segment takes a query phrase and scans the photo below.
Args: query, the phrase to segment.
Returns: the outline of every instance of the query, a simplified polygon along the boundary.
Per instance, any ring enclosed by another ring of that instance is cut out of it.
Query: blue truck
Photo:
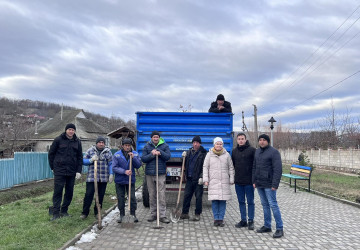
[[[193,112],[137,112],[136,127],[136,146],[141,157],[142,149],[150,139],[151,132],[155,130],[160,132],[161,136],[170,147],[171,157],[167,164],[167,179],[166,177],[167,190],[179,190],[173,184],[179,181],[181,172],[182,156],[182,152],[188,150],[192,145],[192,138],[197,135],[201,137],[203,147],[208,151],[213,145],[213,139],[220,136],[224,142],[224,146],[228,152],[231,152],[233,145],[233,113],[215,113]],[[144,178],[143,193],[143,203],[145,207],[149,207],[149,199],[146,181]]]

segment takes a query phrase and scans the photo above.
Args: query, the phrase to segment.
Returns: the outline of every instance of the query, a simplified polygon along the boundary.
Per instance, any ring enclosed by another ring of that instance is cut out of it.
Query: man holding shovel
[[[132,138],[124,138],[122,141],[122,149],[115,153],[113,159],[113,171],[115,174],[115,184],[118,202],[118,206],[120,213],[120,217],[117,221],[118,223],[122,223],[125,216],[125,193],[126,191],[129,198],[130,196],[130,214],[133,218],[133,222],[138,222],[135,212],[137,208],[137,204],[135,194],[135,181],[136,181],[134,168],[138,169],[141,165],[141,161],[136,151],[132,151]],[[129,176],[131,176],[131,194],[129,194]]]
[[[85,154],[83,160],[83,165],[89,165],[87,177],[86,182],[86,191],[83,204],[83,210],[80,218],[83,219],[87,218],[89,214],[91,205],[94,197],[95,190],[94,183],[95,179],[94,170],[94,162],[97,161],[97,183],[100,207],[102,207],[102,204],[108,181],[110,184],[113,180],[112,163],[112,154],[109,148],[105,146],[105,138],[100,136],[96,140],[95,145],[89,148]],[[98,213],[97,208],[95,203],[94,210],[95,217]]]
[[[204,161],[207,151],[201,145],[201,140],[200,136],[195,136],[192,140],[192,147],[186,152],[185,165],[186,186],[185,187],[184,199],[181,217],[181,219],[189,219],[189,212],[191,201],[193,194],[195,194],[196,202],[195,217],[192,219],[195,221],[200,221],[200,215],[202,212],[203,183],[202,179],[203,171],[203,165]]]
[[[163,223],[170,223],[170,220],[166,216],[166,205],[165,192],[166,170],[166,162],[170,159],[171,155],[170,150],[168,144],[166,144],[164,139],[160,137],[160,133],[157,131],[153,131],[151,135],[151,140],[144,146],[142,156],[141,158],[142,162],[146,163],[145,173],[146,175],[146,180],[149,193],[150,203],[150,211],[151,215],[148,221],[152,222],[158,219]],[[156,168],[158,168],[158,183],[156,183]],[[157,207],[157,189],[159,196],[159,207]],[[157,218],[157,208],[159,211],[159,218]],[[157,164],[156,158],[158,158],[158,164]]]

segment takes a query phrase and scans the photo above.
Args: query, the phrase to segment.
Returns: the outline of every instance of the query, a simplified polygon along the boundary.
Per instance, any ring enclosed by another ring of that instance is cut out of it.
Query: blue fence
[[[33,181],[46,179],[49,178],[54,178],[48,162],[48,153],[44,152],[15,152],[13,159],[0,159],[0,190],[3,189],[12,187],[15,185]],[[83,166],[83,172],[87,172],[87,167]]]

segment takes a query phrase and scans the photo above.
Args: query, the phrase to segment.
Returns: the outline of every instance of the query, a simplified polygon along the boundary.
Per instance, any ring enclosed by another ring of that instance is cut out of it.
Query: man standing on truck
[[[171,155],[170,150],[168,144],[166,144],[164,139],[160,137],[160,133],[157,131],[153,131],[151,134],[151,140],[144,146],[142,155],[141,159],[146,165],[145,171],[148,190],[149,191],[150,209],[151,217],[147,220],[150,222],[157,220],[157,199],[156,195],[157,191],[156,188],[158,188],[159,196],[159,217],[160,222],[165,223],[170,223],[170,220],[166,216],[166,205],[165,192],[166,170],[166,162],[170,159]],[[156,185],[156,156],[158,156],[158,177],[159,181]]]
[[[72,200],[75,181],[75,178],[80,180],[82,169],[83,160],[82,149],[82,145],[80,139],[75,135],[76,129],[74,124],[71,123],[66,125],[64,133],[54,139],[49,151],[48,156],[49,164],[54,176],[53,208],[53,216],[50,221],[56,220],[61,217],[69,216],[68,212],[68,208]],[[65,186],[64,200],[63,197],[63,190]]]
[[[202,212],[203,183],[203,165],[204,161],[207,151],[201,145],[201,140],[200,136],[195,136],[192,140],[192,146],[187,152],[183,151],[183,156],[186,155],[185,162],[185,168],[186,184],[184,194],[184,199],[182,212],[181,219],[189,219],[189,210],[193,194],[195,193],[196,202],[195,217],[192,219],[195,221],[200,221],[200,215]]]
[[[224,95],[220,94],[219,94],[216,99],[216,101],[211,103],[211,107],[210,107],[208,112],[217,113],[231,113],[232,111],[231,103],[227,101],[225,101]]]
[[[280,209],[277,202],[276,195],[282,174],[282,165],[281,156],[278,150],[269,145],[270,139],[268,135],[263,134],[258,137],[259,147],[255,152],[252,177],[253,187],[257,188],[263,208],[264,218],[264,226],[263,226],[255,232],[260,233],[271,232],[271,209],[275,219],[276,225],[276,231],[273,235],[273,238],[279,238],[283,236],[283,221],[282,221]]]

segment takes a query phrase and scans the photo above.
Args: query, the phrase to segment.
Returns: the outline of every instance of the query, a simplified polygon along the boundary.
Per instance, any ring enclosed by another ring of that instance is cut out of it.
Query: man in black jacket
[[[268,135],[264,134],[259,136],[259,146],[261,147],[256,150],[255,154],[252,179],[254,188],[257,188],[263,208],[264,216],[264,226],[257,230],[257,233],[271,232],[271,211],[272,209],[276,224],[276,231],[273,235],[274,238],[279,238],[283,236],[283,223],[281,217],[281,213],[276,198],[276,192],[278,188],[282,174],[282,163],[279,151],[269,145],[270,139]]]
[[[224,96],[221,94],[220,93],[217,97],[216,101],[211,103],[211,107],[210,107],[208,112],[217,113],[231,113],[232,111],[231,103],[225,100]]]
[[[241,221],[234,226],[238,228],[249,226],[248,227],[249,230],[254,230],[254,215],[255,211],[254,196],[254,188],[252,184],[252,174],[253,164],[255,152],[255,148],[250,146],[249,142],[246,138],[246,134],[240,132],[237,136],[237,146],[233,149],[232,154],[232,159],[235,170],[235,187],[239,204],[240,213]],[[247,219],[247,213],[245,199],[245,195],[248,206],[248,222]]]
[[[81,140],[75,135],[76,128],[74,124],[67,124],[65,128],[65,132],[56,138],[54,140],[50,148],[48,155],[49,164],[54,176],[53,210],[53,216],[50,220],[55,220],[63,216],[69,216],[68,211],[68,207],[72,201],[75,178],[80,180],[81,176],[83,159]],[[64,186],[65,186],[65,191],[63,203],[61,205]],[[60,211],[60,204],[62,209]]]
[[[185,166],[186,170],[185,172],[186,180],[186,184],[184,194],[184,199],[182,212],[181,219],[189,219],[189,211],[192,197],[195,192],[196,203],[195,216],[193,219],[195,221],[200,221],[200,215],[202,212],[203,183],[202,179],[203,169],[203,165],[204,161],[207,151],[201,145],[201,140],[200,136],[195,136],[192,140],[192,146],[187,152],[183,151],[183,156],[186,155],[185,162]]]

